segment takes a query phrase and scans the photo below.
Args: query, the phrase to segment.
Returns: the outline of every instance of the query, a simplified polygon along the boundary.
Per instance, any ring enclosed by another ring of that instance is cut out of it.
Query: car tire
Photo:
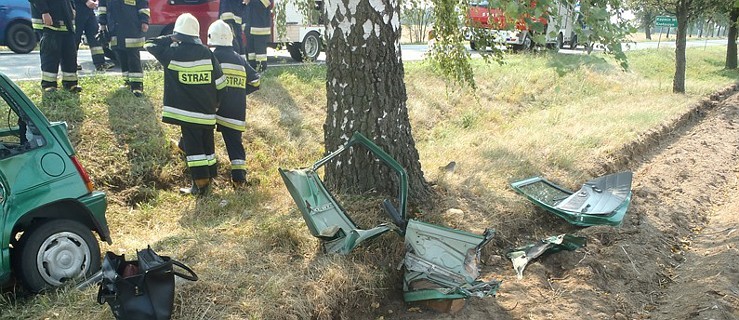
[[[22,23],[15,23],[6,29],[6,43],[10,50],[19,54],[25,54],[31,52],[36,47],[37,41],[36,34],[30,25]]]
[[[301,49],[302,44],[298,42],[294,43],[288,43],[287,45],[287,49],[292,59],[297,62],[302,62],[303,60],[302,47]]]
[[[318,57],[321,51],[321,40],[319,34],[313,31],[307,34],[303,40],[301,47],[304,61],[315,61]]]
[[[65,281],[84,276],[89,276],[98,271],[101,265],[101,258],[99,245],[90,229],[77,221],[63,219],[61,220],[51,220],[24,232],[13,255],[14,269],[16,276],[30,292],[37,293],[53,287],[61,286]]]
[[[571,38],[570,44],[570,48],[571,50],[575,50],[577,48],[578,42],[577,35],[573,35]]]
[[[559,33],[557,37],[556,47],[558,47],[555,49],[563,49],[564,47],[564,43],[563,34],[561,33]]]

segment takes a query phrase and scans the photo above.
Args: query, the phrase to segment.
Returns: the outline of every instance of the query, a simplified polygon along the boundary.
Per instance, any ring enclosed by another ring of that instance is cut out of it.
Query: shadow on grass
[[[125,149],[129,164],[129,169],[122,171],[123,175],[114,177],[113,185],[114,189],[120,192],[127,204],[134,204],[155,198],[158,189],[165,189],[173,182],[164,179],[165,175],[160,174],[163,167],[172,160],[173,156],[170,145],[166,138],[157,114],[148,98],[138,98],[134,96],[127,90],[117,90],[111,92],[105,101],[109,106],[108,112],[110,129],[115,136],[118,147]],[[123,159],[117,159],[118,165],[124,165]]]
[[[602,56],[571,54],[557,54],[553,53],[547,55],[548,59],[547,66],[553,68],[559,76],[563,76],[570,72],[574,71],[585,66],[589,67],[594,70],[605,73],[613,70],[614,66],[609,63]]]
[[[314,82],[318,80],[323,81],[325,78],[325,67],[321,65],[311,64],[298,66],[268,69],[262,76],[262,86],[260,93],[268,103],[273,105],[280,113],[278,125],[289,132],[290,136],[297,137],[302,135],[304,128],[304,117],[301,108],[291,96],[290,90],[282,84],[284,83],[297,82],[296,86],[301,86],[302,84]]]

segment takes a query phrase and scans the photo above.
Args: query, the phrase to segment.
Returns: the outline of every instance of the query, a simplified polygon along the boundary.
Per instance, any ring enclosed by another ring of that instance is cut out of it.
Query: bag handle
[[[173,271],[175,275],[176,275],[184,279],[191,281],[197,281],[199,278],[194,271],[183,263],[173,259],[170,261],[175,265],[183,269],[189,273],[189,276],[188,274],[184,274],[176,271]]]

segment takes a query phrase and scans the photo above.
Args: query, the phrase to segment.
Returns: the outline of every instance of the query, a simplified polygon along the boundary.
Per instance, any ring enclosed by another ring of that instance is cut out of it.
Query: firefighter
[[[111,37],[110,44],[116,55],[121,68],[126,88],[130,89],[136,97],[143,96],[143,73],[139,50],[143,47],[145,39],[144,34],[148,29],[150,12],[148,0],[99,0],[100,4],[98,9],[101,28],[108,31]]]
[[[242,133],[245,129],[246,99],[247,95],[259,89],[260,81],[260,76],[246,61],[243,57],[235,52],[232,46],[233,42],[233,35],[230,26],[223,21],[217,20],[211,24],[208,30],[208,45],[215,47],[214,53],[226,77],[226,85],[227,89],[216,115],[217,130],[221,132],[231,163],[231,180],[234,188],[243,188],[247,182],[247,173],[245,165],[246,154],[242,142]]]
[[[179,189],[183,193],[202,196],[208,193],[211,180],[217,173],[214,140],[214,127],[216,123],[216,111],[226,87],[225,77],[218,62],[212,52],[202,44],[199,38],[199,23],[193,15],[186,13],[179,16],[175,23],[173,35],[167,35],[148,40],[145,47],[164,67],[164,90],[162,122],[170,124],[179,125],[181,129],[181,146],[186,156],[186,160],[193,182],[192,187]]]
[[[78,85],[77,68],[77,54],[74,29],[74,3],[70,0],[30,0],[32,7],[32,22],[33,28],[41,31],[40,55],[42,75],[41,86],[45,92],[55,91],[58,86],[58,73],[61,66],[62,73],[62,84],[64,89],[77,94],[83,89]]]
[[[110,63],[106,63],[102,44],[98,41],[96,36],[99,30],[98,21],[94,11],[99,5],[98,0],[75,0],[76,8],[75,22],[76,44],[78,50],[81,42],[82,34],[86,36],[87,43],[90,49],[94,66],[99,71],[104,71],[113,67],[114,65]],[[81,69],[79,65],[77,69]]]
[[[267,66],[267,43],[271,34],[271,10],[274,5],[274,0],[243,0],[246,7],[244,13],[247,54],[247,58],[251,66],[258,71],[264,71]]]
[[[232,30],[233,36],[233,50],[242,55],[246,54],[243,45],[243,41],[242,36],[243,32],[242,25],[242,17],[245,7],[243,0],[221,0],[219,6],[219,15],[220,19],[227,23]]]

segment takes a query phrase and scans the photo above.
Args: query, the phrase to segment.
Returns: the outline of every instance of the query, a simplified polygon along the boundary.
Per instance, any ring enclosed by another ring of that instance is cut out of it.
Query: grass
[[[174,319],[316,319],[389,317],[386,306],[391,300],[400,299],[400,271],[395,270],[403,255],[402,237],[388,233],[353,251],[349,256],[328,256],[320,253],[319,242],[310,235],[276,171],[278,167],[301,167],[312,163],[324,154],[322,124],[325,119],[325,67],[315,65],[270,70],[263,76],[262,89],[248,98],[248,128],[244,136],[251,176],[260,180],[260,184],[242,193],[228,187],[228,169],[222,166],[215,195],[201,202],[179,196],[175,189],[186,184],[186,170],[170,141],[178,138],[178,128],[160,123],[162,88],[161,70],[146,70],[146,99],[137,99],[124,90],[116,89],[120,78],[115,75],[82,79],[85,90],[78,100],[64,93],[43,102],[36,81],[19,84],[52,120],[67,120],[82,163],[112,200],[107,214],[114,244],[101,249],[131,255],[150,244],[161,254],[169,255],[191,266],[202,279],[196,283],[178,282]],[[672,50],[629,51],[632,70],[623,73],[605,56],[537,55],[509,55],[504,66],[473,61],[480,90],[476,93],[447,87],[430,64],[422,62],[405,64],[409,112],[424,171],[438,193],[435,206],[421,207],[410,212],[420,219],[479,233],[488,226],[498,230],[494,242],[485,249],[483,258],[499,253],[524,239],[538,239],[551,235],[552,229],[568,230],[569,226],[552,216],[538,214],[522,197],[513,194],[507,183],[533,175],[543,175],[567,187],[574,187],[589,177],[589,171],[621,146],[684,111],[703,96],[738,80],[738,72],[722,70],[723,48],[688,49],[687,95],[671,94]],[[19,297],[10,291],[0,296],[0,319],[113,319],[107,306],[95,304],[95,288],[84,291],[65,289],[39,296]],[[361,226],[369,228],[385,218],[378,206],[379,199],[341,195],[342,204]],[[217,136],[217,156],[224,164],[227,156],[221,139]],[[438,169],[453,160],[458,164],[453,175]],[[449,207],[462,209],[464,216],[444,213]],[[547,231],[535,226],[547,224]]]

